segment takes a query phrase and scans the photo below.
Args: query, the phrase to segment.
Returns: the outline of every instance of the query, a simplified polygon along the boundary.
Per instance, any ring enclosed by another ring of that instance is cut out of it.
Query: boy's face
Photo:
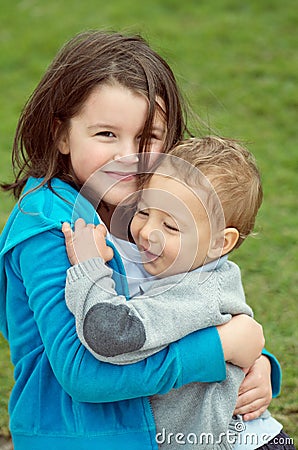
[[[211,236],[210,224],[206,210],[196,194],[179,180],[161,175],[154,174],[145,187],[141,194],[136,213],[131,224],[131,232],[135,242],[142,256],[142,261],[147,272],[154,276],[163,277],[185,272],[199,267],[206,262]]]

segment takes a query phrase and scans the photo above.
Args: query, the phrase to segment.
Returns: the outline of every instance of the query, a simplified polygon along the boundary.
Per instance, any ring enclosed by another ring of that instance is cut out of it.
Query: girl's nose
[[[139,152],[138,154],[139,148],[138,143],[136,142],[134,143],[129,142],[125,143],[119,143],[119,147],[113,159],[121,162],[125,164],[129,164],[139,162]]]

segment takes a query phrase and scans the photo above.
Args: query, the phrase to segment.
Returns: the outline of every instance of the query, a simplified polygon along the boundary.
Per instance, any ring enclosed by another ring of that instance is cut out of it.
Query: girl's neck
[[[102,201],[98,207],[97,212],[99,215],[101,220],[105,225],[111,234],[121,239],[126,240],[133,242],[132,237],[130,233],[130,223],[135,211],[135,207],[130,206],[122,207],[111,205],[107,203]]]
[[[105,225],[110,232],[111,219],[113,215],[115,208],[116,208],[115,205],[111,205],[102,201],[101,201],[97,209],[97,213],[99,214],[101,220]]]

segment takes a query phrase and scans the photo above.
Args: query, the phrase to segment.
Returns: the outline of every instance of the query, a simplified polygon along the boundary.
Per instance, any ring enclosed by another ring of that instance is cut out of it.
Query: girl
[[[139,37],[124,36],[117,33],[90,32],[75,37],[58,54],[40,82],[20,117],[16,132],[13,151],[14,167],[17,171],[14,183],[1,186],[7,191],[12,190],[18,201],[2,233],[0,244],[0,328],[10,345],[12,362],[15,366],[15,383],[10,400],[10,426],[15,450],[64,449],[68,450],[113,449],[156,449],[155,426],[147,395],[167,393],[170,389],[195,381],[222,381],[225,377],[225,358],[241,366],[249,366],[256,357],[262,336],[261,327],[246,316],[238,316],[226,325],[193,333],[146,360],[136,364],[120,367],[98,362],[81,344],[76,335],[74,319],[64,303],[65,274],[69,265],[60,224],[71,221],[78,191],[92,173],[111,160],[113,169],[103,174],[103,183],[107,186],[117,179],[116,188],[106,190],[98,211],[108,227],[114,206],[136,189],[137,153],[145,151],[165,152],[182,138],[186,130],[181,100],[171,68]],[[252,373],[244,386],[238,409],[258,415],[266,408],[271,398],[267,357],[255,366],[256,377]],[[102,187],[95,183],[86,199],[75,212],[87,222],[99,223],[92,202]],[[273,390],[279,390],[278,366],[270,355],[273,366]],[[121,272],[122,266],[116,252],[110,266]],[[257,380],[260,375],[267,380],[265,389]],[[116,286],[121,293],[121,277]]]

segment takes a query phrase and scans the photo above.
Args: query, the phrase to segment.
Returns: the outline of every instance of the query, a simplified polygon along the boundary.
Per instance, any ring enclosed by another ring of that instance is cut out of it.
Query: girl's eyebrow
[[[110,129],[114,129],[117,128],[113,125],[104,123],[97,123],[87,126],[87,129],[92,131],[93,129],[104,128]]]
[[[105,123],[99,123],[100,122],[87,126],[87,130],[92,131],[98,129],[98,128],[116,130],[117,128],[117,126],[111,124]],[[163,135],[165,134],[166,130],[167,129],[163,126],[153,126],[152,130],[153,132],[157,132]]]

